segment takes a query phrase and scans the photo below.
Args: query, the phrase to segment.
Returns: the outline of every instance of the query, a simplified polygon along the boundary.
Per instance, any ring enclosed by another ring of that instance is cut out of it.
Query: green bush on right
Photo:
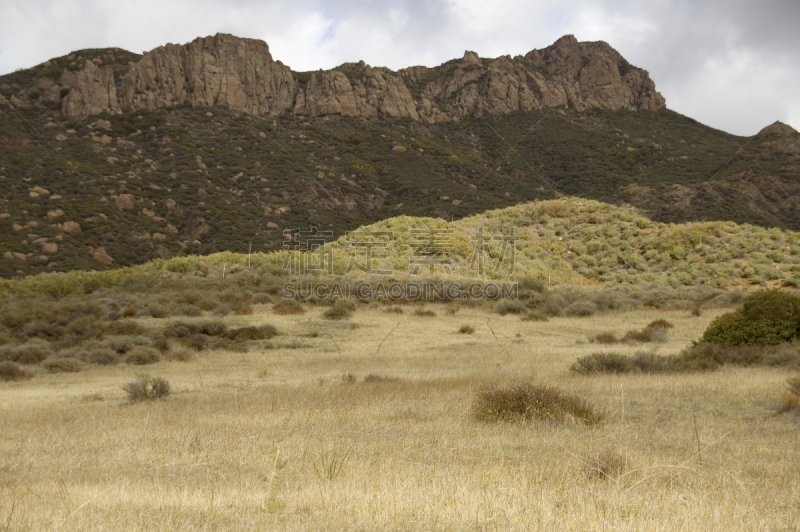
[[[800,338],[800,297],[779,290],[769,290],[750,295],[745,298],[741,309],[723,315],[714,320],[702,336],[701,343],[709,343],[733,346],[755,345],[760,346],[777,345]]]

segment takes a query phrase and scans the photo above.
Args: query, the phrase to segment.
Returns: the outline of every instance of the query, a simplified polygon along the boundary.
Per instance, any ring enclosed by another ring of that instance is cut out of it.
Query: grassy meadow
[[[800,425],[796,416],[776,411],[791,373],[787,368],[724,368],[711,372],[668,374],[580,375],[568,369],[578,358],[598,352],[677,354],[691,345],[725,309],[709,309],[696,316],[687,310],[641,309],[527,322],[514,313],[502,316],[484,306],[428,304],[434,315],[415,312],[412,305],[361,304],[349,319],[325,320],[326,307],[307,306],[304,314],[281,314],[271,305],[252,304],[252,314],[221,316],[229,329],[274,325],[280,334],[251,344],[249,350],[205,349],[182,361],[165,358],[146,366],[146,373],[168,379],[173,392],[164,399],[130,403],[122,387],[143,368],[125,363],[57,373],[35,369],[33,379],[0,383],[0,530],[785,530],[800,530]],[[606,415],[604,421],[595,425],[537,420],[490,422],[476,420],[473,409],[483,391],[523,383],[543,384],[580,397]],[[674,325],[662,343],[602,346],[589,340],[607,331],[619,336],[661,318]],[[130,317],[145,328],[178,318]],[[207,318],[180,317],[187,324]]]

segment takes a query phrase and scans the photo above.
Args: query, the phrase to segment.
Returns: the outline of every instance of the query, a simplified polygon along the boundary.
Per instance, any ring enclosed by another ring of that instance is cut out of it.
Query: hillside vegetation
[[[640,216],[632,207],[619,207],[580,198],[561,198],[506,208],[450,222],[438,218],[396,217],[360,229],[324,245],[323,250],[241,254],[229,252],[152,261],[142,265],[106,271],[40,274],[22,279],[0,281],[0,294],[8,297],[38,294],[56,298],[111,288],[139,291],[170,283],[185,287],[204,286],[215,289],[229,285],[278,293],[282,282],[327,277],[343,277],[372,283],[399,278],[500,281],[521,280],[543,286],[662,287],[726,290],[734,287],[800,287],[800,233],[725,222],[662,224]],[[373,242],[371,267],[375,271],[383,271],[389,275],[373,275],[363,271],[367,261],[364,243]],[[301,236],[290,245],[298,250],[314,246],[314,237]],[[324,265],[319,270],[298,267],[308,265]],[[435,235],[435,246],[431,247],[431,234]],[[415,276],[413,267],[421,266]],[[483,240],[475,240],[482,231]]]
[[[658,221],[727,220],[770,227],[798,229],[797,155],[791,151],[795,137],[745,139],[714,130],[670,111],[630,112],[549,110],[472,118],[432,125],[400,119],[258,117],[222,109],[175,108],[66,121],[58,111],[1,105],[0,114],[0,276],[9,277],[42,272],[113,268],[178,256],[282,249],[284,229],[316,227],[339,236],[360,226],[398,215],[425,216],[451,220],[510,205],[568,195],[637,206]]]

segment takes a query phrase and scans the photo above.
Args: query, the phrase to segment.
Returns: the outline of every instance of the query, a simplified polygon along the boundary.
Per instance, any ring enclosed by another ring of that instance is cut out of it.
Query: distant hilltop
[[[520,56],[485,59],[472,52],[433,68],[414,66],[396,72],[384,67],[371,67],[363,62],[347,63],[328,71],[296,72],[273,58],[265,41],[218,34],[183,45],[168,44],[140,55],[117,49],[82,50],[27,70],[25,76],[13,79],[13,93],[0,94],[0,103],[17,107],[41,106],[60,109],[69,118],[106,113],[117,113],[183,105],[198,107],[220,106],[257,115],[404,117],[429,123],[452,121],[463,117],[560,107],[580,111],[591,109],[655,111],[666,107],[647,71],[631,65],[606,42],[580,42],[572,35],[564,36],[549,47]],[[10,83],[0,76],[0,86]]]

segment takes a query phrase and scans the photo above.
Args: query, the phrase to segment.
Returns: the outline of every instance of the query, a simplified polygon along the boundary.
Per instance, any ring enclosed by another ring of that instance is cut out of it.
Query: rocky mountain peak
[[[757,135],[757,137],[765,137],[774,136],[783,137],[796,135],[798,132],[790,126],[779,121],[776,122],[762,129]]]
[[[476,52],[472,51],[465,51],[464,55],[460,63],[462,67],[475,66],[481,66],[482,62],[480,58]]]
[[[476,116],[558,107],[582,110],[593,108],[655,111],[666,105],[646,71],[633,66],[605,42],[580,42],[572,35],[564,36],[548,47],[513,59],[507,55],[493,60],[481,59],[476,52],[466,51],[460,60],[450,61],[438,67],[412,67],[395,72],[383,67],[372,67],[362,62],[346,63],[331,70],[300,75],[273,58],[265,41],[220,34],[198,38],[184,45],[168,44],[154,49],[126,65],[104,63],[97,58],[63,71],[57,78],[48,78],[46,96],[49,104],[59,105],[65,117],[138,111],[187,104],[196,107],[220,106],[257,115],[321,116],[334,114],[365,117],[406,117],[431,123]],[[18,105],[35,104],[24,99],[33,87],[20,87],[19,94],[0,103]]]

